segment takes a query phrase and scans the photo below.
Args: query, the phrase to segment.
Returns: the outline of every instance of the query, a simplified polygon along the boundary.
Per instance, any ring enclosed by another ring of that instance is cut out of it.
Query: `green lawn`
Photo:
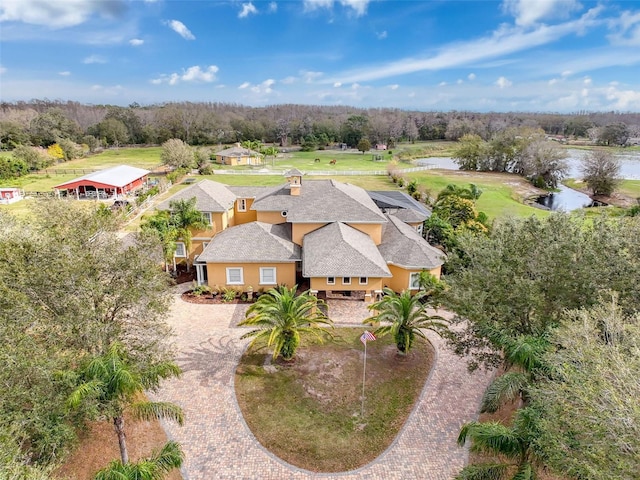
[[[50,169],[62,170],[71,169],[102,169],[120,165],[127,165],[147,169],[152,169],[161,164],[160,156],[162,147],[134,147],[132,148],[125,148],[109,149],[97,154],[63,163],[50,167]]]
[[[367,351],[367,365],[365,415],[361,417],[362,371],[362,356],[363,346],[359,339],[363,328],[337,328],[334,340],[320,346],[304,340],[292,362],[274,362],[270,370],[264,368],[265,350],[248,349],[236,370],[235,381],[236,397],[246,423],[263,446],[284,460],[299,467],[316,472],[337,472],[351,470],[372,461],[390,445],[409,415],[427,379],[434,357],[433,347],[421,339],[406,357],[399,357],[390,337],[384,337],[368,344]]]
[[[632,198],[640,198],[640,180],[623,180],[619,188],[619,192]]]

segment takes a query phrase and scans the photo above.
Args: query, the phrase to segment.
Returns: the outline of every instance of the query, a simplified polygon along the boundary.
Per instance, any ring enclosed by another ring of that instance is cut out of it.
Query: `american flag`
[[[365,331],[361,336],[360,339],[362,343],[366,345],[366,342],[369,341],[375,341],[376,339],[375,335],[369,331]]]

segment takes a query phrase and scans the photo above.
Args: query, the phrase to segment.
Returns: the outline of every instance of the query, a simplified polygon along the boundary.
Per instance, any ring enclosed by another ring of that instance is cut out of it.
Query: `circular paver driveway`
[[[461,424],[476,418],[481,396],[492,375],[485,372],[467,373],[465,361],[444,348],[440,338],[429,331],[429,338],[437,350],[437,359],[420,399],[408,421],[392,445],[373,462],[357,470],[338,474],[319,474],[298,469],[272,455],[258,443],[243,420],[235,398],[233,382],[235,367],[248,342],[239,338],[246,330],[234,326],[244,317],[247,305],[203,305],[184,303],[177,294],[170,315],[170,323],[175,330],[178,350],[177,362],[183,370],[182,378],[166,381],[161,389],[153,396],[154,400],[171,401],[183,407],[187,418],[183,427],[168,423],[164,425],[168,435],[182,445],[186,458],[182,473],[185,480],[226,479],[282,479],[315,478],[374,479],[451,479],[461,469],[467,459],[467,451],[456,446],[456,440]],[[360,304],[354,304],[354,314],[349,316],[349,322],[360,324],[365,311]]]

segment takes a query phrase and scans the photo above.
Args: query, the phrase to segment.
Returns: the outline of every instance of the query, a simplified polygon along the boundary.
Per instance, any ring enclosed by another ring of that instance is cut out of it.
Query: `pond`
[[[600,206],[604,204],[598,202],[594,202],[589,196],[565,186],[566,185],[559,185],[559,191],[538,198],[536,202],[552,210],[560,210],[569,211],[592,206]],[[640,179],[640,152],[632,152],[615,154],[621,161],[621,177],[625,179]],[[581,173],[580,169],[582,160],[589,152],[585,150],[569,149],[567,160],[569,164],[569,178],[581,178]],[[417,160],[415,164],[423,166],[433,166],[433,168],[452,170],[458,170],[458,166],[451,157],[432,157]]]

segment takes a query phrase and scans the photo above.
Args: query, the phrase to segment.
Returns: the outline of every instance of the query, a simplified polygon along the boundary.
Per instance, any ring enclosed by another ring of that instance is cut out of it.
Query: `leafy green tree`
[[[179,139],[173,138],[164,142],[162,145],[161,159],[163,164],[171,166],[175,168],[191,168],[194,166],[195,162],[194,156],[192,148],[181,140]]]
[[[592,150],[583,158],[581,168],[584,182],[594,195],[611,195],[619,185],[621,180],[620,175],[621,163],[611,152],[600,149]]]
[[[569,165],[566,160],[568,153],[554,142],[541,138],[537,138],[526,145],[523,151],[522,158],[518,170],[514,172],[519,174],[530,180],[536,186],[540,188],[556,188],[562,179],[568,175],[569,171]]]
[[[126,125],[119,119],[111,117],[112,118],[106,118],[97,124],[88,129],[88,133],[103,141],[105,145],[117,147],[128,142],[129,140],[129,136]]]
[[[171,224],[176,230],[177,237],[184,242],[187,252],[190,251],[192,243],[192,230],[199,230],[206,229],[208,226],[201,212],[196,207],[196,198],[194,197],[188,200],[176,200],[170,202],[170,210],[171,208],[170,219]],[[188,258],[187,260],[187,267],[190,265]]]
[[[454,229],[472,221],[476,219],[478,215],[473,202],[474,201],[454,195],[447,195],[436,202],[433,209],[434,214],[451,224]]]
[[[23,160],[17,159],[7,155],[0,155],[0,180],[12,180],[24,175],[28,174],[28,169],[27,165]]]
[[[460,138],[458,146],[454,151],[453,158],[462,170],[479,170],[487,153],[487,147],[485,142],[479,135],[471,134],[465,134]]]
[[[356,148],[364,154],[371,149],[371,145],[370,141],[366,138],[361,138],[358,143]]]
[[[176,241],[179,237],[179,233],[177,229],[173,224],[171,220],[171,215],[170,211],[164,210],[158,210],[152,215],[145,218],[141,226],[143,231],[153,231],[158,237],[162,248],[165,271],[168,271],[169,264],[172,260],[176,250]]]
[[[442,191],[440,191],[437,197],[437,201],[441,200],[448,196],[456,196],[461,198],[470,200],[475,201],[479,199],[483,192],[474,184],[469,184],[469,187],[463,187],[456,185],[452,184],[448,184]]]
[[[401,354],[408,354],[417,336],[427,338],[422,329],[431,329],[441,334],[448,325],[442,317],[435,315],[431,315],[427,312],[428,304],[422,302],[427,296],[427,292],[421,290],[414,295],[408,289],[398,294],[385,286],[383,298],[369,306],[368,309],[377,313],[363,322],[369,324],[390,323],[379,327],[375,330],[376,335],[383,335],[392,334],[398,350]]]
[[[640,313],[625,314],[613,292],[604,292],[594,307],[568,311],[563,317],[561,326],[549,337],[553,348],[545,357],[550,374],[536,384],[532,391],[532,402],[542,413],[535,441],[537,448],[549,466],[570,478],[603,478],[621,480],[636,479],[640,468],[640,404],[640,384],[637,379],[640,368],[640,355],[638,351],[638,342],[640,338]]]
[[[0,121],[0,150],[11,150],[20,145],[28,144],[29,140],[29,136],[25,128],[17,122],[7,121]]]
[[[280,286],[265,293],[247,310],[246,318],[238,325],[256,327],[256,329],[244,334],[242,338],[254,337],[253,344],[260,340],[265,340],[268,348],[273,346],[273,358],[280,356],[285,360],[292,360],[300,343],[300,334],[309,333],[321,340],[327,332],[323,325],[332,326],[332,321],[321,311],[326,308],[325,303],[307,291],[297,295],[297,286],[290,288]]]
[[[168,473],[177,468],[181,467],[184,460],[184,454],[181,449],[179,444],[173,441],[169,441],[158,451],[153,453],[150,457],[134,463],[123,463],[122,461],[114,460],[106,467],[96,473],[93,480],[162,480]]]
[[[599,144],[609,146],[613,145],[624,146],[629,138],[629,127],[624,123],[617,123],[604,126],[600,131],[598,141]]]
[[[423,233],[427,241],[431,244],[443,247],[448,252],[450,252],[457,246],[456,233],[452,225],[448,222],[440,217],[437,213],[433,213],[424,223]]]
[[[46,149],[39,147],[34,147],[23,145],[17,147],[13,150],[12,155],[16,160],[20,160],[26,163],[27,166],[30,171],[37,171],[48,167],[55,163],[55,159],[48,153]]]
[[[78,124],[74,121],[66,117],[64,112],[59,108],[51,108],[40,114],[31,121],[30,130],[32,144],[46,147],[64,138],[75,140],[81,135],[81,130]]]
[[[538,413],[531,408],[518,410],[512,427],[505,426],[497,422],[478,422],[474,421],[463,425],[458,438],[458,446],[464,446],[467,441],[471,441],[471,452],[497,455],[496,460],[490,463],[474,464],[467,466],[456,476],[456,480],[510,479],[515,480],[534,480],[541,461],[536,454],[534,442],[537,429],[536,425]]]
[[[270,146],[262,149],[262,154],[268,157],[271,156],[272,158],[272,165],[275,165],[275,159],[279,152],[278,148],[274,146]]]
[[[162,419],[171,419],[182,425],[184,418],[181,408],[172,403],[141,401],[139,399],[144,390],[154,390],[158,388],[161,380],[180,375],[180,368],[172,362],[163,362],[139,365],[128,355],[121,343],[114,342],[105,354],[92,358],[79,373],[79,384],[69,396],[68,403],[71,408],[76,408],[86,401],[93,403],[101,416],[112,419],[118,439],[122,464],[128,464],[128,452],[126,444],[124,416],[125,409],[130,411],[134,418],[141,420]]]

